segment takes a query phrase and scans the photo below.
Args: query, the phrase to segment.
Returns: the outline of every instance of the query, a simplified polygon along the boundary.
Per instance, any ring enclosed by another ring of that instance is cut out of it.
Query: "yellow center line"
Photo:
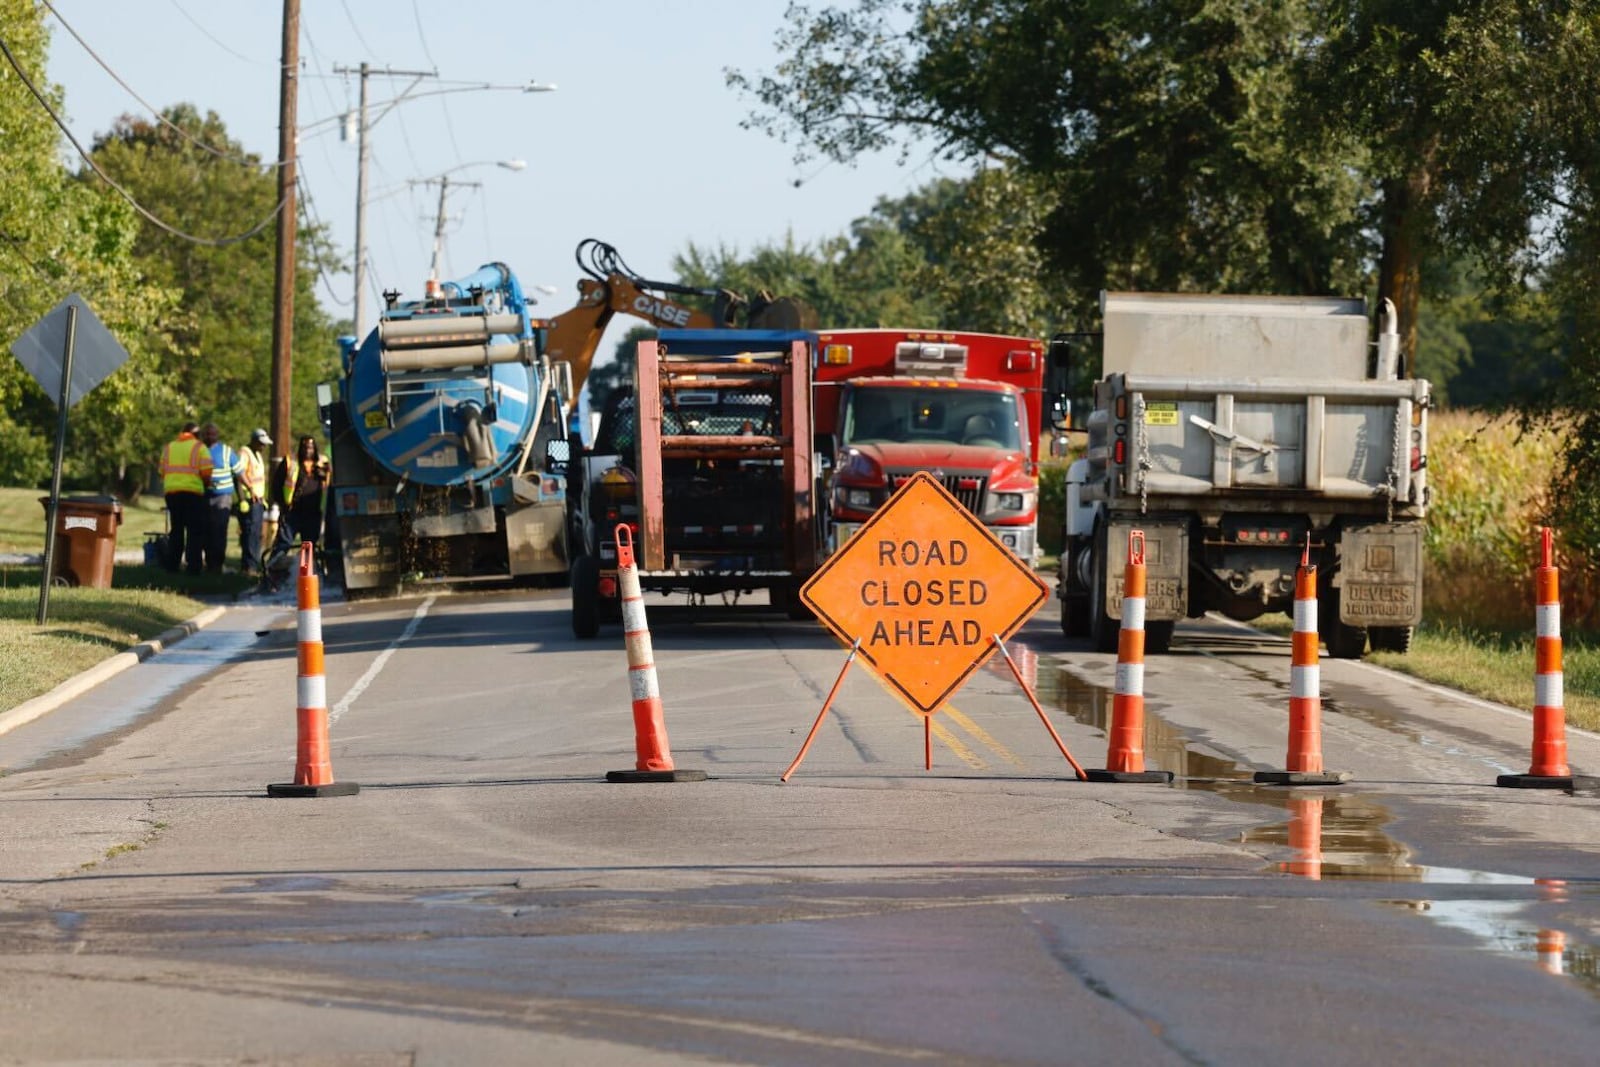
[[[984,769],[986,765],[983,760],[964,744],[952,733],[938,721],[937,715],[925,716],[909,705],[902,703],[902,707],[913,717],[919,719],[928,719],[932,735],[948,748],[956,757],[974,769]]]
[[[963,713],[950,704],[944,704],[937,715],[931,717],[931,733],[957,758],[975,770],[986,769],[988,765],[982,757],[971,749],[953,732],[941,723],[939,714],[949,715],[951,721],[1000,758],[1023,770],[1029,769],[1025,763]],[[920,712],[903,704],[908,713],[919,719],[924,717]]]
[[[1028,770],[1027,764],[976,723],[952,705],[946,704],[942,710],[950,716],[953,722],[982,744],[986,746],[1000,758],[1023,770]]]

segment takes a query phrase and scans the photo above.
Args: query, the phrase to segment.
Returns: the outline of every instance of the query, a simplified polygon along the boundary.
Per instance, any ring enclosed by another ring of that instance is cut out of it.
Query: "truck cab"
[[[826,552],[837,551],[908,477],[922,470],[931,474],[1008,549],[1031,565],[1037,556],[1037,471],[1044,364],[1043,343],[1031,338],[961,332],[878,329],[820,332],[816,378],[818,435],[828,462]]]

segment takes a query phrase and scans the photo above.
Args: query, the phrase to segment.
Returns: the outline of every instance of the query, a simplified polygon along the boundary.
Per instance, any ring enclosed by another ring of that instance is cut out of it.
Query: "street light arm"
[[[491,91],[552,92],[559,88],[554,84],[531,82],[521,85],[476,84],[430,90],[426,92],[412,93],[408,90],[388,100],[375,103],[372,107],[381,109],[376,116],[368,120],[367,125],[369,129],[381,118],[401,102],[434,96],[466,92]],[[304,135],[344,120],[345,112],[335,116],[329,116],[299,127],[299,134]],[[420,77],[411,84],[421,82]]]

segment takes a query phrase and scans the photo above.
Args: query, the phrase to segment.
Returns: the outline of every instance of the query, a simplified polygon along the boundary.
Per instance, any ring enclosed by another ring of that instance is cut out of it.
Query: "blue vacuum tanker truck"
[[[569,415],[573,390],[568,363],[551,364],[544,351],[546,323],[532,317],[517,278],[505,264],[492,263],[457,281],[428,281],[422,300],[400,301],[398,292],[386,292],[380,323],[363,339],[341,338],[341,379],[321,388],[322,414],[333,444],[329,511],[338,523],[344,586],[350,593],[391,591],[402,583],[559,578],[567,573],[565,506]]]

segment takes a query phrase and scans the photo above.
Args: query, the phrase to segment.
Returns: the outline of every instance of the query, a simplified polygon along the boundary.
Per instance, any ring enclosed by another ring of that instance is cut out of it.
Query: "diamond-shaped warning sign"
[[[935,712],[996,649],[995,638],[1009,639],[1046,600],[1049,590],[1030,568],[1005,547],[932,476],[919,471],[801,588],[801,599],[842,642],[855,646],[879,676],[925,715]]]

